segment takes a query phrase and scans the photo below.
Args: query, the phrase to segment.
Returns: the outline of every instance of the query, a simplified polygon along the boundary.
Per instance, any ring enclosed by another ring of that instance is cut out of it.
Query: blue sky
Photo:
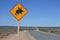
[[[23,26],[60,26],[60,0],[0,0],[0,26],[17,26],[18,25],[18,21],[14,18],[10,12],[9,12],[11,9],[12,8],[19,2],[25,7],[28,11],[27,15],[24,16],[20,22],[20,25]]]

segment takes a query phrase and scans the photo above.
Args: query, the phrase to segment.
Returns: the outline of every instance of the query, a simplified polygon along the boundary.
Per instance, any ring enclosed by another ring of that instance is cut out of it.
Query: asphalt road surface
[[[41,32],[37,31],[29,31],[30,34],[37,40],[60,40],[60,35],[58,35],[50,33],[43,32],[39,31]]]

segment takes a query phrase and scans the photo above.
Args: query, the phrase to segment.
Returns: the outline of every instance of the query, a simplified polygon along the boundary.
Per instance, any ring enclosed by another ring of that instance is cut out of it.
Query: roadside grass
[[[48,32],[48,30],[44,29],[38,29],[41,31]]]
[[[58,31],[52,31],[49,33],[60,34],[60,32]]]
[[[42,30],[41,28],[38,30],[45,32],[51,33],[58,34],[60,35],[60,31],[56,30],[58,29],[52,29],[54,30],[50,29],[47,29],[43,28]]]

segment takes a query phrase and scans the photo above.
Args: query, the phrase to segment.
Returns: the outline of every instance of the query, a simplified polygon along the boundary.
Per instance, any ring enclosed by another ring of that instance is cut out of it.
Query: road
[[[53,34],[40,31],[35,31],[31,30],[29,31],[21,31],[20,34],[20,40],[60,40],[60,35]],[[18,34],[13,34],[11,35],[10,35],[2,39],[0,39],[1,40],[18,40]]]
[[[44,32],[40,31],[29,31],[30,34],[35,38],[37,39],[35,40],[60,40],[60,35],[49,33]]]

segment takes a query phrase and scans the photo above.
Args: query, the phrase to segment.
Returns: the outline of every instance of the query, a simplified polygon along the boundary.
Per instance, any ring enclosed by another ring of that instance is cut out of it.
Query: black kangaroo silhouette
[[[17,15],[18,14],[22,14],[23,11],[21,7],[20,9],[18,6],[18,11],[17,9],[15,14]]]

